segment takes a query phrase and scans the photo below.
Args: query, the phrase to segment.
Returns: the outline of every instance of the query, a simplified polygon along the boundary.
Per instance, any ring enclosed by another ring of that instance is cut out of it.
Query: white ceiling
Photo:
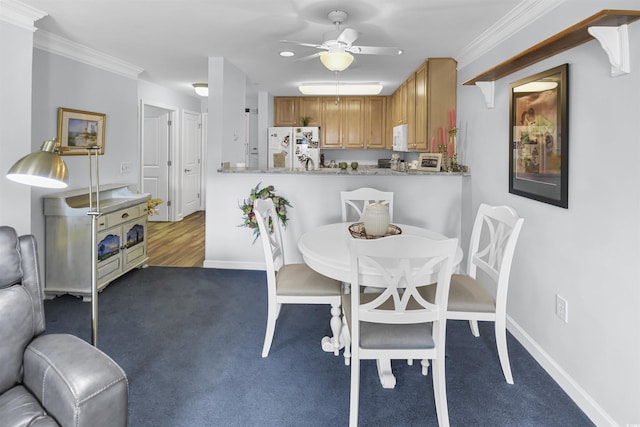
[[[515,8],[531,0],[291,0],[19,0],[49,15],[35,22],[37,28],[132,64],[144,70],[139,77],[180,92],[195,96],[190,84],[207,81],[207,57],[224,57],[246,74],[248,94],[266,91],[276,95],[299,95],[296,86],[303,82],[336,82],[335,74],[325,69],[317,58],[302,62],[292,62],[296,59],[317,52],[314,48],[280,43],[282,39],[321,44],[323,33],[335,29],[326,15],[333,10],[345,10],[350,16],[343,25],[361,33],[356,45],[383,46],[397,46],[405,52],[397,57],[357,55],[353,64],[339,75],[340,82],[380,82],[385,86],[382,95],[390,94],[428,57],[458,57],[471,43]],[[284,58],[277,55],[282,49],[296,52],[295,58]]]

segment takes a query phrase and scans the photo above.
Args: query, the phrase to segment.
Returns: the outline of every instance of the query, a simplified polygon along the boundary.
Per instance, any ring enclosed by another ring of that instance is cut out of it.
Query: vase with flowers
[[[163,203],[163,200],[158,198],[151,198],[147,200],[148,209],[147,211],[149,216],[154,215],[159,215],[160,213],[158,207],[159,205]]]

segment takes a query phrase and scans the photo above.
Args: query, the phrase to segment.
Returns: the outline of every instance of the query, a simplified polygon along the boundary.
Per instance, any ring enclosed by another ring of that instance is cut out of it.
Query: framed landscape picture
[[[58,108],[58,139],[60,142],[60,150],[62,155],[87,155],[89,147],[98,147],[98,154],[104,154],[105,127],[106,115],[101,113],[90,112],[63,108]]]
[[[568,158],[569,154],[568,133],[568,63],[518,81],[511,84],[510,116],[509,171],[509,192],[518,195],[568,209]]]

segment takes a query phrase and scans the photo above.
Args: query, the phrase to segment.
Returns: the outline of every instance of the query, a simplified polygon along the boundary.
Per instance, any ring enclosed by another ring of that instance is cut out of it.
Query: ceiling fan
[[[281,40],[282,43],[287,43],[316,48],[324,51],[295,60],[294,62],[304,61],[319,57],[324,66],[332,71],[342,71],[347,68],[353,62],[353,54],[382,55],[398,55],[402,53],[402,50],[396,47],[384,47],[364,46],[352,45],[358,39],[359,33],[355,30],[351,28],[345,28],[341,30],[340,25],[347,20],[348,14],[341,10],[335,10],[328,13],[328,18],[335,26],[335,30],[328,32],[323,35],[323,40],[322,44],[315,44],[284,40]]]

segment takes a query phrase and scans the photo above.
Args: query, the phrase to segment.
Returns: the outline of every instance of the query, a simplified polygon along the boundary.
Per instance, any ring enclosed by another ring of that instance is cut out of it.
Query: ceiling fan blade
[[[301,62],[310,60],[316,58],[320,56],[320,52],[314,54],[299,58],[294,60],[293,62]]]
[[[323,48],[323,46],[322,45],[307,43],[300,42],[294,41],[284,40],[280,40],[281,43],[293,44],[301,46],[311,47],[318,48]]]
[[[356,41],[359,36],[359,34],[356,30],[349,28],[345,28],[340,34],[337,39],[338,42],[346,44],[347,46],[351,46],[351,44],[355,41]]]
[[[398,55],[402,53],[402,49],[395,47],[385,47],[363,46],[352,46],[346,49],[351,53],[358,54],[381,55]]]

